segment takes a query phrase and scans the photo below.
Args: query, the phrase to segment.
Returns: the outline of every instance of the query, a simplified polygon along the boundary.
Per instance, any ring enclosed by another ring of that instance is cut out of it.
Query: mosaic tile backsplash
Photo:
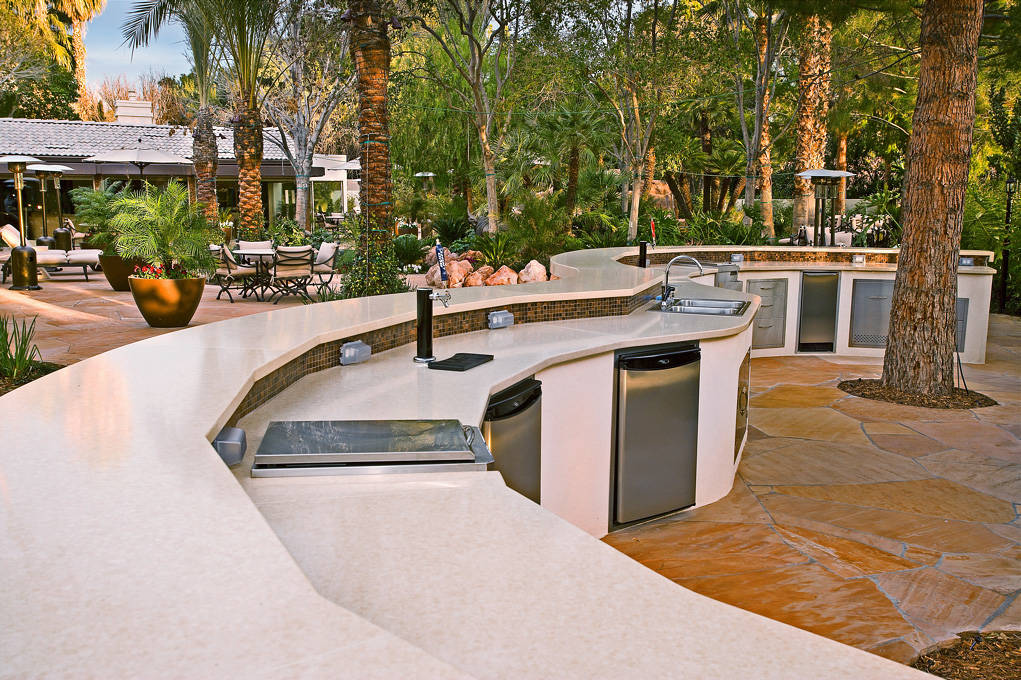
[[[506,304],[473,310],[436,315],[433,322],[434,338],[483,330],[487,328],[488,315],[490,311],[507,310],[514,315],[515,324],[532,323],[629,314],[642,306],[660,291],[657,284],[632,296],[608,297],[571,300],[555,300],[531,303]],[[374,354],[389,350],[415,341],[415,321],[408,321],[361,334],[350,336],[320,344],[256,381],[228,420],[226,425],[235,426],[239,420],[306,375],[339,365],[340,346],[347,342],[361,340],[370,346]]]

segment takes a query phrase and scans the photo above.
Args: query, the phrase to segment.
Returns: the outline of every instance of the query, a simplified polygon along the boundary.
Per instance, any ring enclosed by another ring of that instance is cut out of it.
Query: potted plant
[[[100,189],[96,190],[80,186],[71,191],[71,196],[75,206],[75,216],[81,228],[89,233],[85,245],[104,250],[99,257],[100,268],[113,290],[125,292],[129,290],[128,277],[141,262],[137,261],[126,261],[116,252],[116,242],[117,234],[110,224],[115,214],[114,203],[125,192],[125,184],[118,182],[108,182]]]
[[[207,275],[215,269],[215,260],[209,245],[219,240],[220,231],[208,224],[200,206],[190,204],[187,187],[178,181],[171,181],[164,190],[147,185],[144,191],[124,194],[115,201],[116,214],[110,224],[117,231],[116,250],[122,257],[144,261],[129,278],[130,289],[136,305],[150,326],[162,328],[187,326],[193,316],[201,299]]]

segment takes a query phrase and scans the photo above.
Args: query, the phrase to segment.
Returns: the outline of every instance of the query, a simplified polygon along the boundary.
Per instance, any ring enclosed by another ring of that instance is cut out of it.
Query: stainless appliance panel
[[[483,434],[495,461],[489,468],[499,471],[508,487],[537,503],[541,502],[541,383],[530,378],[492,396],[482,428]]]
[[[838,272],[804,272],[802,279],[802,284],[799,326],[798,351],[807,352],[835,352],[838,283],[839,277]]]
[[[619,366],[616,474],[615,487],[615,522],[624,524],[691,506],[695,501],[699,388],[699,354],[696,348],[649,357],[654,361],[665,361],[669,367],[660,369],[629,370],[626,360],[621,360]]]

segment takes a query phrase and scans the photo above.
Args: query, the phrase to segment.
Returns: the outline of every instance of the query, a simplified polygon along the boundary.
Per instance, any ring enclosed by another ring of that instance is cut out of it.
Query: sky
[[[114,77],[123,74],[133,83],[141,75],[153,70],[160,74],[178,75],[189,72],[191,68],[185,56],[186,47],[183,41],[183,34],[179,26],[172,24],[161,30],[158,39],[146,47],[133,51],[122,44],[121,27],[134,0],[107,0],[106,9],[89,24],[85,34],[87,57],[87,79],[90,86],[99,85],[107,76]]]

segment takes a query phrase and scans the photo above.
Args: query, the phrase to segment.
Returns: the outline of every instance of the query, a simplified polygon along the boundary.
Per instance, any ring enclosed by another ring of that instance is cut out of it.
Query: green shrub
[[[520,246],[519,253],[520,261],[526,263],[534,258],[548,268],[551,256],[566,251],[569,235],[564,226],[567,222],[564,210],[554,208],[547,202],[537,197],[527,197],[519,213],[509,213],[507,221],[510,225],[509,231],[512,237]]]
[[[387,240],[381,247],[371,246],[368,254],[354,250],[350,256],[346,253],[340,258],[339,269],[342,275],[341,285],[336,295],[326,297],[333,299],[339,296],[344,299],[405,292],[409,290],[401,274],[401,266],[396,258],[393,240]],[[357,220],[347,224],[356,231],[352,235],[354,243],[362,244],[365,227],[363,221]]]
[[[274,246],[300,246],[309,244],[309,238],[294,219],[280,216],[278,215],[275,219],[273,224],[268,228],[267,233],[268,238],[273,241]]]
[[[472,233],[451,243],[447,246],[451,251],[459,254],[475,248],[475,242],[476,236]],[[429,246],[434,247],[436,242],[432,241],[425,241]]]
[[[437,218],[433,223],[433,229],[437,238],[439,238],[442,244],[448,247],[460,239],[470,236],[473,232],[471,225],[467,217],[451,217],[450,216]]]
[[[409,234],[396,237],[393,242],[395,256],[401,267],[414,264],[418,264],[423,258],[425,246],[414,236]]]
[[[503,264],[518,259],[519,245],[512,233],[504,231],[493,234],[481,234],[474,239],[473,249],[482,253],[482,257],[485,263],[496,268]]]
[[[116,213],[114,203],[126,190],[126,184],[119,182],[109,182],[100,190],[83,187],[74,188],[70,193],[75,209],[74,215],[79,231],[90,232],[89,245],[103,249],[105,255],[116,255],[115,244],[117,233],[111,229],[110,223]]]
[[[36,361],[41,358],[40,352],[33,340],[34,331],[37,317],[33,317],[30,325],[25,319],[18,323],[13,316],[0,315],[0,376],[16,380],[24,377],[31,371]]]
[[[114,203],[116,214],[109,224],[119,234],[116,241],[117,253],[126,258],[142,260],[149,265],[162,269],[168,279],[209,273],[215,269],[215,259],[208,246],[222,241],[222,232],[208,225],[200,205],[190,203],[187,187],[181,182],[171,181],[164,189],[147,185],[145,191],[122,194]]]
[[[762,245],[765,241],[761,231],[761,225],[755,222],[745,226],[742,220],[732,218],[726,215],[696,211],[688,225],[685,236],[687,243],[698,245]]]

